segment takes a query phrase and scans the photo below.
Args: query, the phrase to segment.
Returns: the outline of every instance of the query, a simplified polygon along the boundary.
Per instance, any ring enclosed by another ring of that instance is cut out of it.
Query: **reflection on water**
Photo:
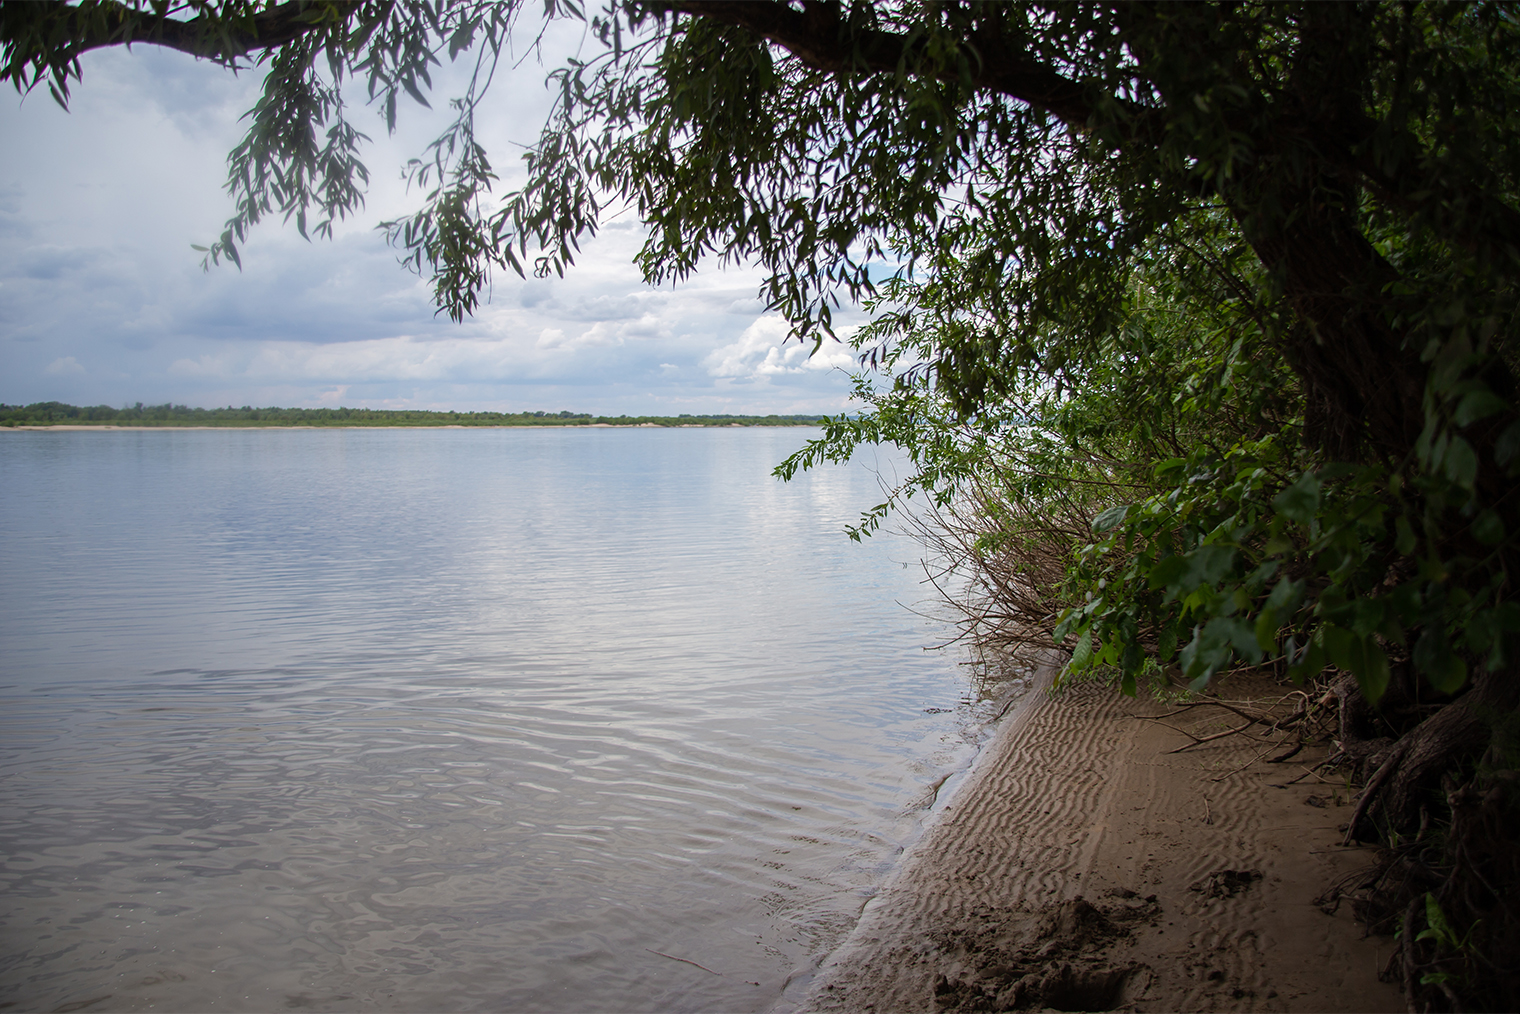
[[[923,599],[915,546],[897,538],[850,544],[839,529],[879,496],[872,470],[852,465],[782,486],[767,472],[807,431],[803,430],[276,431],[0,434],[0,843],[5,855],[0,1003],[41,1010],[764,1010],[839,937],[920,821],[924,786],[970,757],[978,727],[952,656],[921,651],[941,632],[899,604]]]

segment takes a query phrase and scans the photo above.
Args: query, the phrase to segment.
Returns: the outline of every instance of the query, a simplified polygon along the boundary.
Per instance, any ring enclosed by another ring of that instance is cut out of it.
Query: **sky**
[[[419,195],[407,193],[399,167],[422,152],[446,121],[443,113],[404,105],[394,136],[359,92],[349,92],[350,119],[373,139],[362,156],[372,175],[365,208],[327,240],[306,241],[277,219],[261,224],[241,249],[243,270],[225,264],[205,272],[193,244],[215,240],[233,207],[224,189],[227,152],[240,140],[239,118],[256,102],[261,74],[235,74],[171,51],[139,46],[87,53],[67,112],[41,88],[26,96],[0,92],[0,403],[21,404],[54,400],[73,404],[413,408],[441,410],[573,411],[607,415],[833,413],[847,406],[853,360],[847,346],[783,344],[787,325],[758,299],[758,271],[709,267],[674,288],[646,287],[632,261],[642,229],[630,215],[610,221],[563,280],[496,274],[488,301],[461,325],[435,313],[428,281],[407,272],[375,224],[415,209]],[[531,59],[497,77],[477,126],[506,190],[522,179],[517,147],[535,139],[549,106],[545,65]],[[464,60],[436,75],[432,106],[439,110],[466,72]],[[573,52],[581,37],[565,25],[548,47]]]

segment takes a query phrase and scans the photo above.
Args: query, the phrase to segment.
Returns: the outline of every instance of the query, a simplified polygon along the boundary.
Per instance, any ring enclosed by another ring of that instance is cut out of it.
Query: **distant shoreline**
[[[0,404],[0,429],[143,430],[178,429],[219,430],[306,429],[500,429],[531,426],[569,427],[596,426],[608,429],[749,426],[817,426],[825,421],[824,415],[737,415],[720,413],[670,415],[594,415],[587,412],[442,412],[430,409],[288,409],[281,407],[228,406],[210,410],[181,404],[133,404],[118,409],[107,404],[68,404],[63,401],[37,401],[31,404]]]
[[[430,430],[444,429],[459,430],[639,428],[795,428],[821,425],[817,422],[641,423],[542,423],[532,424],[512,423],[490,424],[290,424],[186,425],[171,423],[152,425],[75,424],[0,424],[0,432],[107,432],[257,430]]]
[[[78,406],[55,401],[20,405],[0,403],[0,429],[136,430],[165,429],[360,428],[503,428],[526,427],[679,428],[815,426],[827,421],[824,415],[802,414],[747,415],[716,413],[700,414],[615,416],[566,411],[550,412],[443,411],[411,409],[243,407],[200,408],[181,404],[135,405],[117,408],[108,405]]]

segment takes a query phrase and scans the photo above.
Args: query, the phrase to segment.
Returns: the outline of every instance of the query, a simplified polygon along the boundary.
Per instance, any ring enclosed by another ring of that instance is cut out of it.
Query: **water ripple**
[[[939,633],[897,603],[920,599],[914,546],[887,539],[856,547],[839,527],[879,496],[867,467],[834,470],[782,487],[765,472],[801,441],[798,431],[544,431],[278,431],[16,434],[0,437],[0,836],[6,957],[0,960],[0,1004],[123,1010],[760,1010],[840,936],[917,826],[924,786],[969,758],[981,728],[952,659],[920,650]]]

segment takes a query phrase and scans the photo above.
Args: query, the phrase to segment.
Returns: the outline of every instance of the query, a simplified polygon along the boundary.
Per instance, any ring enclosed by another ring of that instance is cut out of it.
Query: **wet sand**
[[[1350,816],[1346,787],[1304,774],[1324,755],[1309,747],[1288,762],[1269,764],[1278,740],[1232,735],[1175,753],[1192,740],[1152,718],[1176,711],[1144,695],[1136,701],[1091,684],[1052,698],[1038,692],[1009,715],[965,782],[805,990],[796,990],[778,1010],[849,1013],[977,1010],[1294,1011],[1400,1011],[1400,990],[1376,978],[1391,952],[1391,940],[1363,937],[1346,904],[1330,915],[1314,902],[1329,885],[1371,861],[1368,851],[1341,847],[1338,829]],[[1200,737],[1243,724],[1221,708],[1202,706],[1167,721]],[[1253,692],[1280,698],[1283,689],[1259,684]]]

